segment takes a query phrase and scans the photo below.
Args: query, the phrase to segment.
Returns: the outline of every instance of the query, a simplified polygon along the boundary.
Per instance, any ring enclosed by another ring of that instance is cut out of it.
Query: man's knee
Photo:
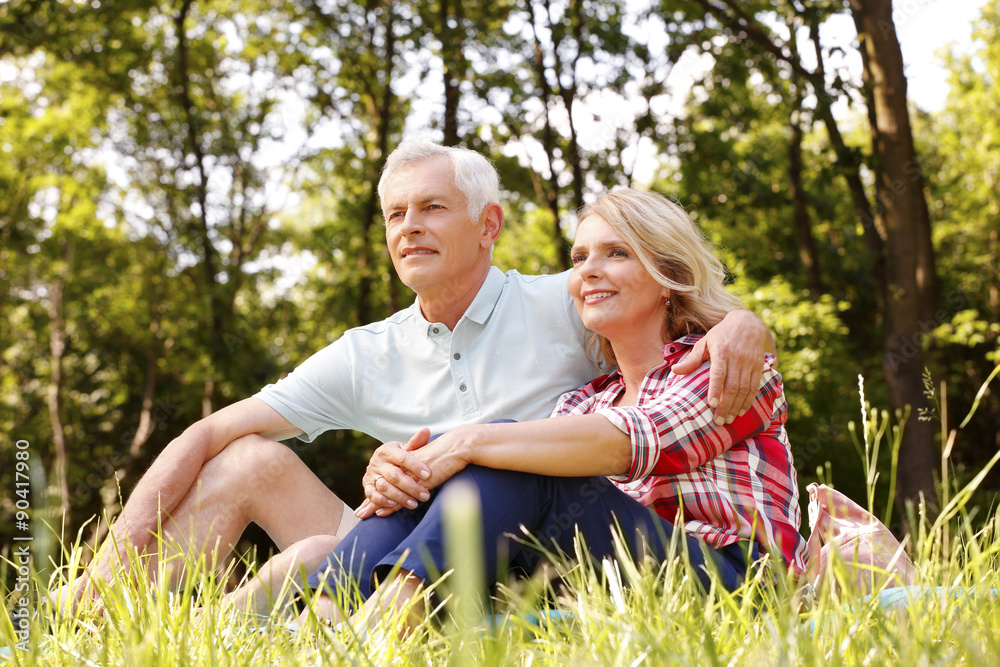
[[[238,513],[248,521],[254,521],[255,508],[260,499],[268,496],[273,489],[278,488],[283,478],[289,476],[296,465],[304,467],[296,455],[282,444],[258,435],[249,435],[235,440],[202,467],[196,482],[199,505],[220,505]]]
[[[304,465],[294,452],[284,445],[273,440],[255,434],[241,437],[231,443],[203,467],[202,474],[213,477],[219,476],[246,487],[250,487],[260,483],[272,485],[289,472]]]

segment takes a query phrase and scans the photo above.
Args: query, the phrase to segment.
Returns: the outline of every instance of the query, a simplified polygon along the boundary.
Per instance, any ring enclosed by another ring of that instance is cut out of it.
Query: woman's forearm
[[[488,467],[555,476],[584,476],[624,474],[628,472],[632,461],[632,447],[629,437],[600,415],[578,415],[518,423],[483,424],[456,429],[460,456],[469,463]]]

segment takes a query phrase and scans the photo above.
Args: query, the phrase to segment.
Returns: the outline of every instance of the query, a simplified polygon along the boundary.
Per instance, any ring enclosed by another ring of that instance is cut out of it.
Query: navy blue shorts
[[[589,552],[597,560],[616,557],[614,534],[619,529],[637,561],[647,552],[661,562],[668,557],[673,525],[619,489],[605,477],[568,478],[470,466],[433,491],[430,500],[411,510],[404,508],[387,517],[371,517],[359,523],[308,579],[308,587],[336,594],[341,586],[356,585],[364,598],[370,596],[377,581],[381,580],[397,565],[428,582],[451,567],[446,558],[443,529],[441,491],[453,483],[466,482],[479,491],[483,533],[479,536],[487,580],[494,583],[505,572],[521,570],[532,573],[545,556],[524,541],[523,526],[549,550],[574,555],[574,541],[577,530],[583,536]],[[731,591],[741,584],[749,564],[760,556],[756,545],[741,542],[716,550],[685,534],[687,556],[705,589],[709,584],[705,559],[710,558],[722,584]]]

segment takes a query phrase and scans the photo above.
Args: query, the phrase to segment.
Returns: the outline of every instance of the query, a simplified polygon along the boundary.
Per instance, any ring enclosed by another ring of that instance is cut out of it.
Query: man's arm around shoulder
[[[715,409],[716,424],[720,426],[732,422],[751,408],[758,391],[763,370],[765,353],[776,354],[774,339],[767,327],[757,316],[746,310],[738,309],[732,311],[700,340],[686,357],[672,368],[676,374],[686,374],[694,371],[708,358],[712,361],[708,404]]]

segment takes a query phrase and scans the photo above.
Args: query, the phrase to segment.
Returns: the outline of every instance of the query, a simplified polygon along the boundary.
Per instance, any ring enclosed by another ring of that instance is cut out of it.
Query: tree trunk
[[[583,43],[582,24],[584,19],[582,15],[583,10],[577,0],[572,0],[567,13],[571,15],[572,35],[576,43],[574,56],[566,69],[569,80],[567,85],[563,85],[563,65],[558,48],[553,50],[560,83],[560,95],[567,113],[569,130],[568,160],[573,178],[573,206],[578,212],[584,205],[585,177],[576,126],[574,120],[574,110],[577,93],[577,66],[582,55]],[[567,257],[569,253],[569,245],[564,236],[563,248]]]
[[[569,254],[569,244],[564,235],[560,224],[559,193],[558,174],[555,166],[556,156],[556,137],[550,117],[550,104],[555,97],[548,79],[548,68],[545,63],[545,52],[537,30],[537,18],[534,4],[529,2],[531,9],[531,22],[533,38],[535,71],[541,93],[540,100],[544,108],[544,118],[542,130],[542,147],[546,155],[549,174],[547,186],[542,188],[545,202],[553,217],[552,237],[557,249],[557,254],[562,270],[570,269]],[[558,44],[552,44],[553,51],[558,50]],[[550,16],[546,5],[546,18]]]
[[[994,197],[990,205],[989,218],[995,220],[989,231],[989,252],[990,256],[989,267],[988,302],[991,314],[991,320],[995,322],[1000,321],[1000,232],[1000,202]],[[996,171],[991,169],[984,169],[984,182],[990,191],[996,191],[997,186],[996,177]]]
[[[218,276],[220,261],[211,237],[208,219],[208,178],[205,153],[201,143],[201,125],[196,107],[190,91],[190,69],[186,20],[193,4],[193,0],[183,0],[175,21],[177,44],[177,62],[175,88],[184,117],[187,130],[187,148],[194,157],[198,179],[195,185],[195,195],[199,210],[194,217],[195,233],[202,250],[206,315],[209,322],[208,355],[210,360],[203,385],[202,404],[202,418],[212,414],[217,403],[215,377],[220,368],[219,360],[222,355],[226,324],[225,317],[230,308],[222,297]]]
[[[68,484],[68,474],[67,439],[62,415],[63,361],[65,353],[65,322],[63,301],[64,277],[72,261],[73,249],[71,242],[65,242],[64,268],[51,287],[48,297],[48,313],[50,321],[49,345],[50,349],[50,379],[47,404],[52,432],[54,452],[54,483],[59,493],[62,516],[67,517],[70,507],[70,498]]]
[[[990,260],[989,267],[990,276],[989,287],[989,306],[992,313],[992,322],[1000,321],[1000,235],[995,227],[989,233]]]
[[[823,290],[818,255],[810,224],[805,191],[802,181],[802,143],[803,135],[800,110],[796,109],[793,113],[791,121],[792,137],[789,149],[789,176],[794,218],[797,234],[800,258],[807,277],[807,283],[813,298],[817,299]]]
[[[461,139],[458,120],[458,113],[461,94],[461,82],[465,80],[468,74],[468,65],[463,52],[464,41],[462,36],[464,13],[462,0],[440,0],[439,13],[440,38],[442,47],[441,56],[443,65],[444,103],[443,144],[447,146],[458,145]],[[456,22],[453,28],[450,22],[452,19]]]
[[[826,80],[826,74],[819,34],[819,24],[813,21],[810,26],[810,38],[812,42],[817,63],[814,90],[817,97],[817,113],[827,129],[828,136],[837,158],[836,165],[843,175],[848,186],[855,212],[862,226],[862,233],[868,249],[872,266],[872,275],[879,295],[878,303],[883,311],[885,307],[886,297],[886,286],[884,232],[876,218],[861,178],[861,164],[856,154],[846,145],[832,112],[830,98],[825,89],[815,87]]]
[[[918,501],[922,494],[932,507],[936,504],[933,471],[937,461],[933,422],[916,419],[920,410],[929,408],[923,392],[922,317],[936,287],[932,251],[929,247],[929,223],[921,173],[914,148],[907,107],[906,84],[901,53],[893,25],[891,0],[851,0],[851,8],[858,30],[873,110],[872,136],[877,194],[876,216],[881,218],[885,231],[887,290],[884,368],[889,386],[891,406],[898,411],[910,406],[911,417],[906,426],[899,459],[898,498],[901,505]]]
[[[863,68],[863,78],[868,99],[875,158],[879,160],[899,160],[882,168],[876,164],[876,173],[882,172],[883,178],[877,182],[876,208],[898,208],[911,218],[910,228],[915,239],[916,279],[920,297],[920,316],[928,321],[935,318],[938,301],[938,286],[930,220],[925,195],[925,185],[919,160],[915,150],[907,104],[907,83],[902,55],[892,19],[892,0],[851,0],[852,12],[859,37]]]
[[[109,526],[107,519],[111,520],[121,509],[119,490],[123,482],[134,475],[137,464],[141,459],[143,448],[155,430],[155,421],[153,412],[160,354],[159,327],[162,312],[158,306],[154,304],[149,328],[151,337],[150,344],[147,350],[145,379],[138,425],[132,437],[127,455],[114,452],[116,469],[114,475],[106,480],[100,490],[102,513],[94,523],[91,536],[87,543],[96,546],[102,543],[107,535]]]
[[[382,9],[385,15],[384,36],[384,54],[376,59],[384,73],[382,89],[377,93],[375,88],[370,88],[372,95],[369,105],[373,112],[374,128],[374,145],[370,147],[367,157],[371,166],[370,177],[370,192],[362,217],[362,253],[359,259],[359,270],[361,277],[357,313],[358,325],[365,325],[376,319],[372,311],[372,286],[377,277],[373,275],[374,258],[373,253],[378,251],[372,247],[371,230],[377,225],[380,214],[377,187],[378,180],[388,155],[392,116],[395,99],[391,84],[396,55],[395,24],[395,6],[388,2]],[[378,25],[375,21],[367,43],[374,56],[379,40],[376,34]],[[371,2],[368,11],[372,14],[380,4]],[[384,253],[384,243],[379,246]]]

